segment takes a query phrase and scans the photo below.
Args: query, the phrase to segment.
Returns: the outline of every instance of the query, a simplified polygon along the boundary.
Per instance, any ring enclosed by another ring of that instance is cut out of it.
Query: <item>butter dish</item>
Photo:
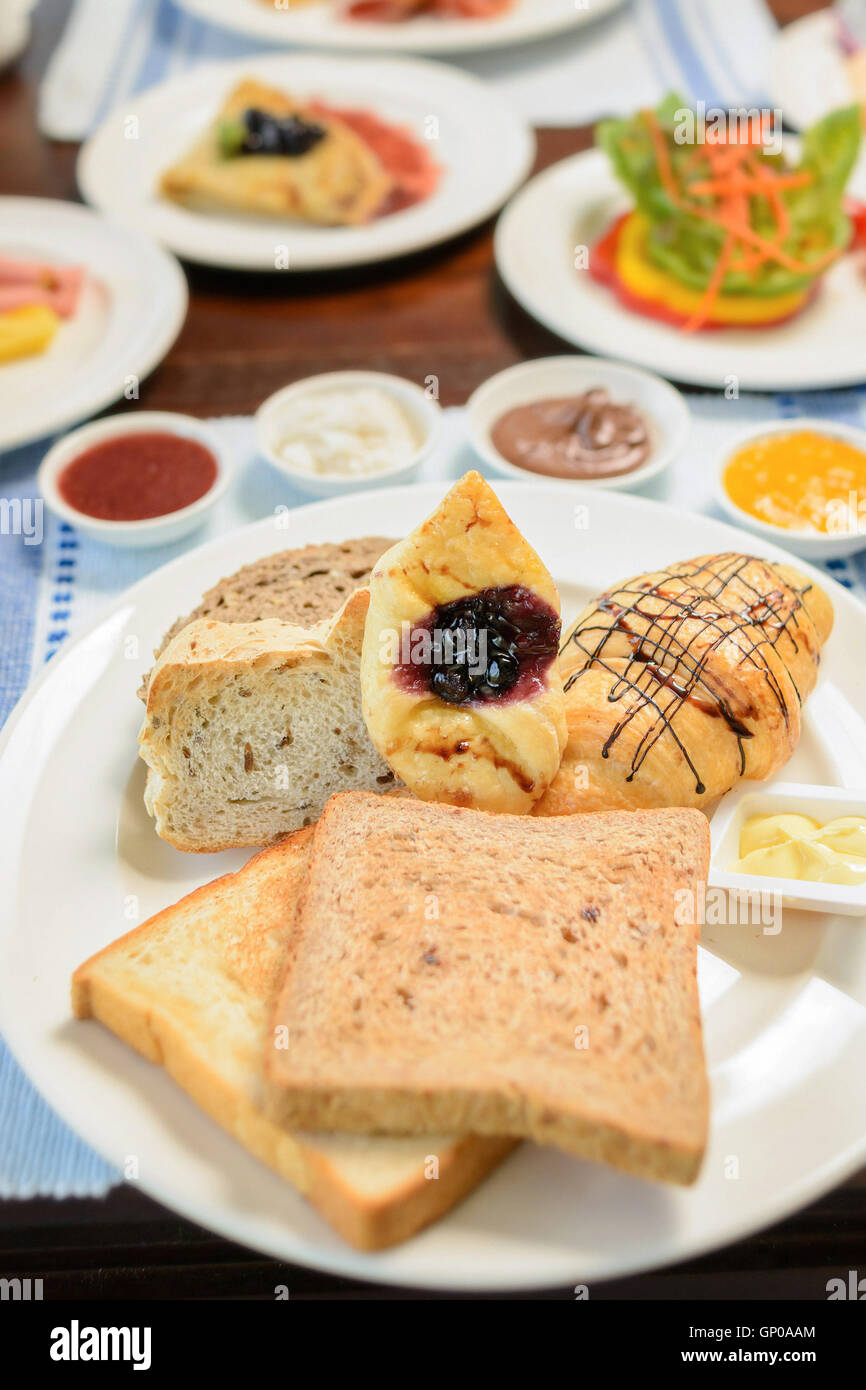
[[[812,817],[823,825],[839,817],[864,815],[866,811],[866,788],[843,789],[827,786],[791,783],[767,784],[745,780],[721,801],[711,821],[711,848],[710,882],[713,887],[743,893],[772,892],[780,895],[783,907],[854,916],[866,916],[866,884],[846,885],[739,872],[730,867],[738,862],[741,831],[747,820],[754,816],[790,813]]]

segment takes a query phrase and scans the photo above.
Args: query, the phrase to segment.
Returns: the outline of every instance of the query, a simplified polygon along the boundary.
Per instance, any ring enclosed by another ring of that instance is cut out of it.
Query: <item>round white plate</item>
[[[84,1139],[118,1166],[135,1154],[144,1190],[205,1227],[279,1258],[356,1277],[426,1288],[495,1290],[570,1284],[620,1275],[696,1255],[770,1224],[844,1179],[866,1158],[866,932],[859,921],[790,913],[777,936],[746,927],[705,929],[699,973],[713,1100],[711,1141],[700,1181],[692,1190],[656,1185],[525,1144],[452,1214],[408,1243],[378,1255],[357,1253],[343,1245],[294,1191],[219,1130],[160,1070],[137,1056],[99,1025],[70,1018],[69,977],[78,963],[129,929],[130,903],[145,917],[243,860],[244,855],[184,856],[156,838],[142,805],[143,765],[135,757],[140,708],[135,694],[143,661],[172,620],[223,574],[280,548],[414,527],[441,498],[441,482],[318,503],[293,512],[288,532],[268,519],[201,548],[148,577],[116,602],[105,618],[56,658],[10,720],[0,750],[0,1029],[24,1068],[49,1102]],[[604,585],[694,553],[742,549],[784,554],[725,524],[617,493],[583,494],[579,530],[572,491],[503,482],[497,489],[514,519],[545,558],[560,585],[567,617]],[[862,703],[866,612],[845,590],[830,583],[837,621],[797,754],[785,771],[786,781],[866,783],[866,766],[853,741],[866,735],[852,704]]]
[[[499,17],[480,21],[438,19],[421,17],[402,23],[354,22],[342,17],[349,0],[325,0],[288,11],[279,11],[264,0],[179,0],[186,9],[206,20],[270,42],[322,48],[338,48],[382,52],[429,53],[464,53],[547,38],[588,23],[622,5],[625,0],[514,0],[513,10]]]
[[[0,452],[49,435],[99,411],[123,395],[130,377],[145,378],[166,355],[182,327],[187,311],[187,284],[179,264],[141,233],[74,204],[39,198],[0,198],[0,254],[84,266],[88,274],[75,317],[63,321],[50,348],[42,355],[0,365]]]
[[[529,172],[534,156],[534,136],[503,100],[478,79],[437,63],[410,59],[271,55],[203,67],[152,89],[112,114],[82,149],[78,170],[79,185],[87,201],[128,221],[188,260],[231,268],[272,271],[287,256],[289,270],[318,270],[382,261],[442,242],[476,225],[497,211]],[[158,195],[159,174],[181,156],[213,118],[230,89],[247,75],[304,97],[319,96],[338,106],[368,108],[384,119],[411,127],[422,140],[433,130],[432,153],[444,171],[437,192],[420,204],[361,227],[318,227],[273,219],[190,211]],[[138,119],[137,139],[126,138],[131,114]]]
[[[498,269],[510,293],[538,321],[565,340],[597,355],[622,358],[678,381],[717,388],[731,384],[747,390],[803,390],[846,386],[866,381],[866,286],[858,255],[847,255],[825,275],[816,301],[788,323],[765,329],[727,329],[689,334],[623,308],[611,290],[595,281],[587,269],[574,269],[576,248],[590,248],[614,219],[631,205],[602,150],[590,150],[553,165],[528,183],[512,201],[498,222],[495,247]]]

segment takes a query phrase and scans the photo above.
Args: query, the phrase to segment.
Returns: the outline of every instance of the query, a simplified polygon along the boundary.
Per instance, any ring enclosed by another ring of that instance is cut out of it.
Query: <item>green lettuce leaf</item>
[[[601,121],[596,130],[597,144],[605,151],[619,180],[630,191],[636,206],[649,223],[647,253],[654,262],[691,287],[702,290],[707,285],[725,241],[725,230],[718,224],[682,211],[671,198],[661,179],[653,140],[643,115],[639,113],[626,118]],[[806,262],[819,259],[831,247],[844,249],[852,232],[843,208],[843,192],[858,155],[861,133],[859,107],[853,106],[831,112],[802,136],[800,164],[791,167],[783,156],[764,150],[758,157],[778,169],[794,167],[810,171],[815,177],[807,188],[786,190],[782,193],[791,227],[783,246],[794,258]],[[755,272],[731,271],[725,277],[723,288],[726,293],[774,295],[808,287],[822,270],[795,272],[769,261]],[[693,164],[695,146],[685,140],[684,101],[673,92],[655,110],[656,121],[665,135],[669,160],[676,182],[681,185]],[[750,225],[758,234],[773,235],[776,227],[775,213],[764,197],[750,199]]]

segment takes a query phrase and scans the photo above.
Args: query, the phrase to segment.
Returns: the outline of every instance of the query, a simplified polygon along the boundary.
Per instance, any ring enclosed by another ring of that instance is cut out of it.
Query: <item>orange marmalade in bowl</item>
[[[793,429],[789,432],[773,432],[751,440],[733,453],[723,472],[723,487],[734,504],[761,521],[784,529],[829,534],[854,531],[866,516],[866,451],[840,437],[810,429]]]

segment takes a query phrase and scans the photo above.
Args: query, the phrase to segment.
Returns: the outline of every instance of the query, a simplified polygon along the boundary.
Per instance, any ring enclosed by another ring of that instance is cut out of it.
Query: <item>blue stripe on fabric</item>
[[[156,11],[152,23],[151,41],[134,82],[132,90],[137,93],[159,83],[164,79],[181,19],[181,13],[171,0],[156,0]]]
[[[737,66],[736,60],[726,43],[726,34],[724,24],[718,26],[715,5],[711,3],[703,6],[701,17],[701,23],[722,65],[730,77],[735,101],[763,107],[769,104],[769,92],[763,87],[756,91],[745,91],[742,85],[742,75]]]
[[[676,0],[654,0],[655,9],[672,51],[687,80],[693,97],[704,101],[709,105],[722,105],[722,97],[687,32]]]
[[[125,57],[133,41],[135,33],[146,23],[151,32],[151,42],[153,29],[153,11],[156,0],[139,0],[132,10],[120,43],[94,118],[93,129],[97,128],[125,93],[117,95],[117,88]]]
[[[652,24],[648,22],[648,10],[655,10],[655,0],[637,0],[633,12],[635,23],[639,32],[642,51],[649,61],[649,65],[657,79],[662,90],[680,86],[681,80],[674,76],[672,69],[676,67],[670,52],[662,53],[656,43]]]
[[[0,1197],[25,1198],[50,1192],[54,1197],[103,1195],[121,1180],[121,1175],[78,1138],[56,1115],[31,1084],[7,1048],[0,1042],[0,1133],[4,1137],[0,1158]],[[38,1169],[34,1170],[33,1153],[39,1154]]]
[[[54,1113],[29,1082],[6,1046],[0,1040],[0,1197],[23,1197],[48,1192],[54,1195],[100,1195],[120,1180],[118,1174],[82,1142]],[[0,663],[0,724],[4,723],[24,692],[30,677],[40,584],[44,568],[51,563],[46,538],[41,545],[26,545],[22,536],[0,535],[0,614],[2,618],[2,659]],[[45,448],[38,444],[3,455],[2,496],[8,500],[36,499],[35,473]],[[58,610],[51,622],[56,651],[61,646],[64,633],[58,624],[69,617]],[[61,543],[77,542],[69,527]]]

